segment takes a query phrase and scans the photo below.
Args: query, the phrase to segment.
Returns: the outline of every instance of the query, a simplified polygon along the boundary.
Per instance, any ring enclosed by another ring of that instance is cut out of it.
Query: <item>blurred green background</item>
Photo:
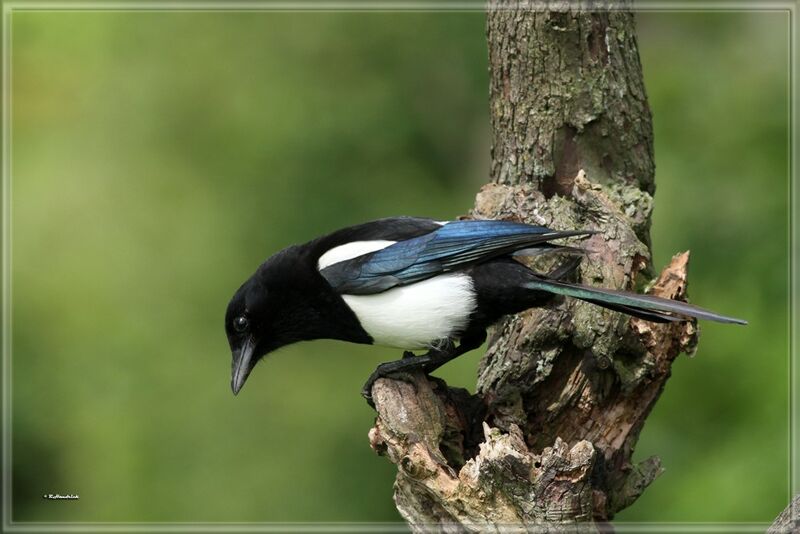
[[[394,467],[371,451],[366,438],[374,416],[357,392],[377,363],[399,356],[393,350],[322,341],[287,347],[261,363],[237,399],[229,391],[230,356],[223,330],[223,310],[236,287],[273,251],[349,224],[399,213],[447,218],[467,212],[488,171],[488,78],[483,13],[15,12],[12,17],[13,53],[13,520],[22,521],[397,521],[391,497]],[[642,61],[655,123],[657,183],[653,237],[656,265],[662,265],[677,251],[692,249],[690,296],[704,306],[751,320],[746,329],[705,323],[697,358],[681,357],[636,449],[639,459],[658,453],[667,469],[639,501],[617,518],[629,521],[769,521],[786,505],[788,481],[787,237],[788,219],[788,15],[779,13],[643,13],[638,16]],[[473,389],[479,350],[439,371],[449,382]],[[42,493],[79,493],[80,501],[47,502]]]

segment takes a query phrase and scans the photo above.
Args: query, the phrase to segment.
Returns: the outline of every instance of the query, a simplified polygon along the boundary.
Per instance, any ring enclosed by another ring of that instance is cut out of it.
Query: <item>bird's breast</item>
[[[476,306],[476,297],[471,277],[461,272],[437,276],[411,285],[396,287],[381,293],[370,295],[341,295],[345,302],[353,311],[364,329],[373,339],[375,344],[410,349],[427,349],[443,338],[458,337],[464,331]]]

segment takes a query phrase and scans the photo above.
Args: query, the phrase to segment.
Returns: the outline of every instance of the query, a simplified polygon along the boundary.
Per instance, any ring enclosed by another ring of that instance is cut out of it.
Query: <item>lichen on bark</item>
[[[680,352],[693,352],[697,339],[696,322],[655,325],[576,300],[556,298],[549,305],[507,318],[491,330],[489,348],[480,365],[475,396],[418,373],[376,382],[373,392],[378,418],[369,438],[373,448],[399,466],[394,495],[398,510],[415,530],[483,530],[487,528],[601,524],[635,500],[662,470],[657,457],[633,464],[633,450],[645,420],[669,376],[672,361]],[[486,24],[489,49],[492,144],[491,181],[479,191],[471,217],[524,221],[560,229],[599,230],[582,244],[592,251],[582,262],[578,275],[585,284],[641,290],[653,278],[649,232],[654,190],[653,136],[636,41],[633,14],[621,9],[592,10],[575,8],[564,2],[549,2],[545,9],[522,9],[516,4],[504,1],[491,3]],[[676,255],[648,290],[654,295],[686,299],[688,252]]]

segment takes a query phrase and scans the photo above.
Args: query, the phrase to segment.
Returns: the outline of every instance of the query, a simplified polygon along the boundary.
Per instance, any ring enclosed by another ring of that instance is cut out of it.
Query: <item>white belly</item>
[[[420,349],[432,347],[438,341],[456,335],[463,330],[476,306],[475,294],[470,277],[459,272],[439,276],[407,286],[398,287],[375,295],[341,295],[353,311],[364,329],[373,339],[375,344],[408,349]]]

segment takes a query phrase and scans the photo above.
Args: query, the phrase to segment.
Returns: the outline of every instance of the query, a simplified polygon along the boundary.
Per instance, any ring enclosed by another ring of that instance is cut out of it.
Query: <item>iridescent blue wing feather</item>
[[[477,263],[566,237],[591,235],[592,231],[555,231],[545,227],[505,221],[478,221],[471,220],[451,222],[432,232],[412,239],[398,242],[381,250],[328,266],[320,272],[339,294],[370,294],[383,292],[393,287],[415,283],[442,273],[455,271]]]

